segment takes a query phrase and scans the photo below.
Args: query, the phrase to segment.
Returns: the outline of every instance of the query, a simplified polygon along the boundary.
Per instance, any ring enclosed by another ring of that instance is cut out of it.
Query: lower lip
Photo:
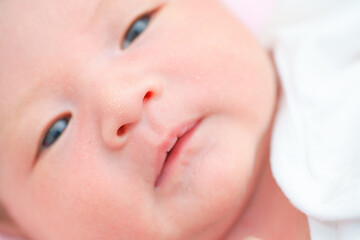
[[[168,155],[166,159],[161,172],[159,176],[156,181],[155,186],[156,187],[160,186],[162,183],[168,176],[177,161],[177,160],[190,141],[196,130],[200,124],[201,121],[198,121],[194,126],[193,128],[192,128],[181,137],[178,140],[174,147]]]

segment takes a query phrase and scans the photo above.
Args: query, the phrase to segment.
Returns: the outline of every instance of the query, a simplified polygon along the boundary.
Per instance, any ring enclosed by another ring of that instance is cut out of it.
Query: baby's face
[[[263,51],[245,28],[241,25],[215,0],[48,0],[6,0],[1,2],[0,27],[0,194],[2,202],[21,227],[35,240],[62,239],[93,240],[144,239],[216,239],[227,231],[240,212],[251,190],[260,143],[269,124],[274,109],[275,83],[271,66]]]

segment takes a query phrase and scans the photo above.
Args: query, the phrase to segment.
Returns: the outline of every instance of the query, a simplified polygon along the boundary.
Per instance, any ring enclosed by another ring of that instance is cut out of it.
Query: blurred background
[[[222,0],[225,5],[229,6],[230,10],[257,36],[264,45],[268,45],[271,40],[271,34],[277,27],[315,18],[332,9],[334,9],[340,5],[346,5],[357,0],[250,0]]]

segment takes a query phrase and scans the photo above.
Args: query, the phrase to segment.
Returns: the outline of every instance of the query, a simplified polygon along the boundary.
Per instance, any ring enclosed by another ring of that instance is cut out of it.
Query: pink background
[[[258,34],[262,29],[265,25],[273,10],[274,6],[276,0],[250,0],[252,1],[246,0],[222,0],[225,4],[229,6],[231,10],[235,13],[236,16],[240,18],[249,29],[253,31],[253,33]]]

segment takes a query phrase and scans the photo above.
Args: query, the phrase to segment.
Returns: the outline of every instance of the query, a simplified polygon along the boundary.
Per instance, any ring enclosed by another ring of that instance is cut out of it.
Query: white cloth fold
[[[274,56],[283,88],[283,92],[273,132],[271,160],[273,174],[281,189],[294,205],[309,216],[310,229],[313,240],[326,239],[360,239],[360,56],[360,1],[355,1],[343,3],[339,1],[339,5],[326,14],[319,15],[303,23],[299,23],[282,27],[276,30],[274,41]]]

